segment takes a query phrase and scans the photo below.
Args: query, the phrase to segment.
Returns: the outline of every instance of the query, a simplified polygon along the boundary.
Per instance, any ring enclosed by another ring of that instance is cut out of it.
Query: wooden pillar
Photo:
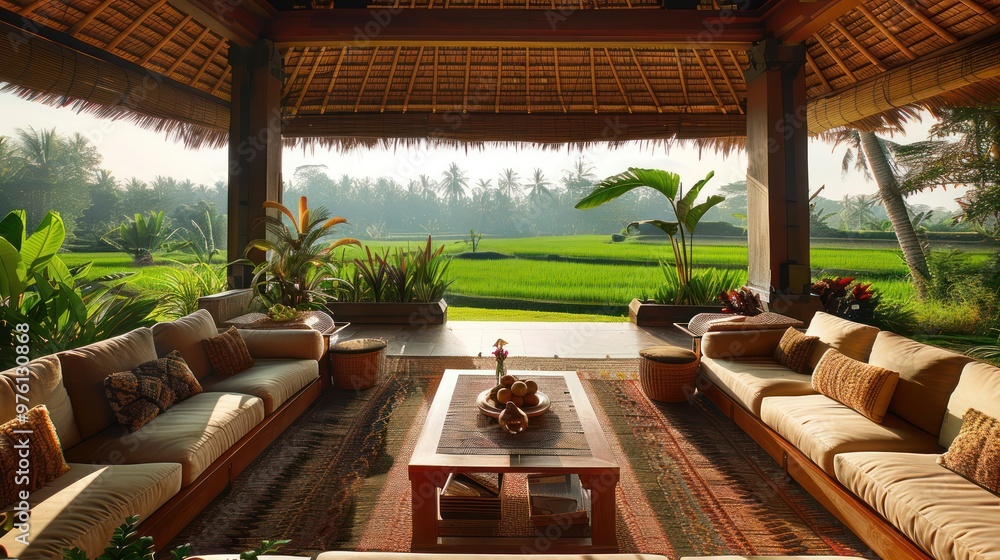
[[[749,287],[759,293],[768,310],[811,318],[812,310],[810,299],[809,204],[805,72],[805,48],[800,45],[784,45],[772,38],[756,44],[749,52],[750,65],[745,74],[747,87],[748,209],[748,233]]]
[[[228,238],[228,259],[233,260],[243,258],[249,240],[262,238],[265,234],[263,202],[267,200],[281,201],[281,91],[283,72],[282,56],[272,41],[261,40],[250,47],[231,46],[229,52],[229,61],[232,68],[232,86],[229,161]],[[251,279],[249,266],[231,266],[229,273],[232,287],[248,287]],[[251,261],[260,262],[264,254],[250,254]]]

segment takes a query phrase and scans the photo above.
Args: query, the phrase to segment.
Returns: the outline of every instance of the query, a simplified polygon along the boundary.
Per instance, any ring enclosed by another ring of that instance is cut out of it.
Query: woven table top
[[[495,380],[492,376],[472,375],[460,375],[452,397],[437,449],[437,453],[461,455],[529,455],[588,456],[591,452],[565,380],[559,377],[539,377],[539,389],[550,398],[551,407],[545,414],[530,419],[528,429],[518,435],[508,434],[499,427],[497,421],[482,414],[476,404],[477,397],[481,392],[494,386]]]
[[[322,333],[326,333],[334,328],[334,321],[330,315],[322,311],[306,311],[299,317],[293,320],[285,321],[275,321],[271,319],[264,313],[248,313],[228,320],[224,324],[243,329],[264,329],[268,330],[279,329],[312,329]]]

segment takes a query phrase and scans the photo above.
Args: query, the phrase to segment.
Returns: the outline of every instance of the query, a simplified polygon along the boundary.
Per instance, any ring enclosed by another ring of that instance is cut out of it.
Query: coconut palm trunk
[[[908,214],[898,183],[885,153],[876,135],[871,132],[859,131],[860,143],[872,174],[877,184],[882,202],[896,235],[919,297],[924,298],[927,294],[927,282],[930,276],[925,253]]]

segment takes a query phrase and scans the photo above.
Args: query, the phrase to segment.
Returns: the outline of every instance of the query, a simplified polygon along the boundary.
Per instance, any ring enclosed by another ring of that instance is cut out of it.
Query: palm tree
[[[585,158],[581,156],[574,163],[572,169],[564,170],[563,183],[569,192],[570,197],[574,200],[593,187],[596,178],[595,169]]]
[[[523,193],[523,187],[520,182],[520,177],[512,168],[505,168],[501,174],[498,181],[498,189],[500,193],[511,199],[518,197]]]
[[[845,195],[842,201],[842,209],[840,215],[842,229],[848,230],[852,229],[857,230],[874,229],[879,230],[878,223],[878,219],[874,209],[878,202],[877,198],[871,197],[862,194],[852,197],[849,195]]]
[[[545,176],[543,171],[539,168],[534,168],[533,175],[531,181],[527,186],[529,189],[528,197],[533,201],[540,204],[543,198],[553,198],[553,192],[549,187],[551,184]]]
[[[873,132],[850,129],[840,129],[824,135],[825,139],[834,141],[835,147],[845,143],[848,147],[843,160],[842,171],[846,174],[853,162],[855,168],[863,172],[867,180],[874,177],[879,193],[879,198],[889,217],[915,286],[918,296],[924,298],[927,294],[927,285],[930,275],[925,252],[913,226],[904,201],[904,193],[897,180],[893,156],[894,144],[878,136]]]
[[[453,205],[459,201],[466,198],[466,190],[468,187],[468,178],[464,171],[460,169],[457,163],[452,162],[449,167],[442,175],[442,179],[438,184],[438,189],[448,201],[449,205]]]

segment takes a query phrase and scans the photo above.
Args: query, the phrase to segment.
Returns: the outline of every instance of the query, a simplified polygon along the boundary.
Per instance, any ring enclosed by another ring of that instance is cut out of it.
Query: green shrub
[[[163,246],[176,234],[177,230],[170,231],[165,227],[163,211],[149,213],[148,217],[138,213],[132,218],[127,219],[118,226],[107,233],[102,240],[119,250],[131,255],[136,266],[148,266],[153,264],[152,254]]]
[[[156,282],[156,286],[153,291],[159,303],[158,310],[161,320],[172,320],[198,311],[198,298],[224,291],[228,288],[226,265],[213,265],[203,262],[193,264],[177,263],[179,267],[166,270]]]

